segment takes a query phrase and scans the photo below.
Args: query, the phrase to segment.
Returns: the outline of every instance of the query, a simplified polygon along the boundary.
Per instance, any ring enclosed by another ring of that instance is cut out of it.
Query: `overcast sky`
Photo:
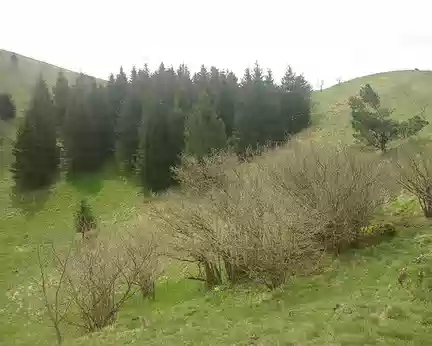
[[[276,77],[280,77],[288,64],[292,65],[295,71],[303,73],[314,86],[321,78],[328,85],[334,83],[339,76],[344,80],[371,73],[402,69],[432,69],[432,26],[430,20],[432,5],[426,0],[364,0],[360,1],[342,0],[248,0],[217,0],[213,1],[197,0],[14,0],[1,3],[0,36],[0,47],[72,70],[84,72],[105,79],[111,71],[117,71],[122,64],[128,71],[133,64],[139,67],[148,62],[153,69],[162,61],[167,65],[177,65],[184,62],[194,71],[202,64],[231,69],[240,76],[245,68],[258,60],[263,67],[272,69]]]

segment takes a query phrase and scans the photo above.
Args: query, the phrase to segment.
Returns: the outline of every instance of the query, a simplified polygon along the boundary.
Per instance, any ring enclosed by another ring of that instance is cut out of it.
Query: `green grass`
[[[43,62],[39,61],[17,54],[18,60],[17,66],[11,62],[11,55],[14,53],[0,49],[0,93],[7,93],[11,94],[17,107],[18,116],[26,109],[29,101],[36,81],[41,74],[49,86],[53,86],[55,84],[60,68],[56,66]],[[74,83],[78,75],[78,73],[63,69],[64,72],[70,83]]]
[[[432,135],[432,107],[430,95],[432,94],[432,71],[398,71],[396,72],[386,72],[354,79],[326,89],[322,92],[314,92],[313,97],[314,104],[313,119],[315,131],[313,135],[316,137],[329,136],[333,140],[352,141],[352,131],[350,122],[351,116],[347,101],[349,97],[357,94],[362,86],[368,83],[377,91],[381,98],[382,106],[389,107],[395,109],[394,118],[401,120],[407,119],[419,113],[425,107],[424,117],[431,123],[420,132],[418,136],[429,139]]]
[[[206,293],[199,282],[184,279],[182,266],[174,263],[157,285],[155,302],[147,302],[137,296],[122,310],[116,325],[89,336],[83,336],[70,329],[66,333],[66,345],[224,345],[427,345],[432,338],[432,300],[413,300],[410,294],[399,286],[397,281],[398,271],[405,265],[416,271],[415,259],[432,251],[431,225],[421,217],[416,202],[399,200],[395,202],[380,218],[400,221],[399,236],[388,242],[366,249],[354,251],[334,260],[323,273],[310,278],[297,278],[280,290],[270,292],[261,288],[222,288]],[[121,231],[129,221],[138,215],[144,200],[137,187],[107,171],[96,175],[83,176],[72,181],[61,181],[49,191],[41,192],[22,199],[11,198],[11,184],[5,156],[1,156],[0,195],[0,345],[55,345],[55,335],[46,318],[38,314],[41,306],[33,280],[37,273],[35,258],[35,245],[52,241],[66,242],[74,235],[73,214],[80,198],[87,195],[100,224]],[[314,128],[306,134],[318,137],[331,133],[331,140],[351,141],[350,116],[346,102],[348,97],[357,93],[361,85],[369,82],[379,92],[385,105],[396,108],[396,116],[401,119],[411,117],[427,104],[432,91],[432,72],[401,71],[379,74],[352,80],[314,94]],[[58,71],[56,67],[27,58],[18,56],[18,68],[10,66],[10,52],[0,51],[0,92],[11,92],[20,112],[25,109],[35,80],[41,72],[51,86],[54,82]],[[15,123],[0,123],[0,130],[10,144],[15,131]],[[420,137],[430,138],[431,125],[421,132]],[[432,123],[432,109],[428,108],[424,116]],[[4,147],[3,155],[10,155],[10,147]],[[77,75],[67,71],[68,78],[74,79]]]
[[[139,207],[144,198],[136,187],[130,183],[119,178],[112,178],[112,174],[108,171],[106,174],[90,175],[81,178],[77,181],[59,183],[49,191],[43,191],[21,198],[10,197],[11,189],[11,181],[5,176],[0,182],[0,269],[0,345],[10,345],[13,340],[15,345],[52,344],[50,337],[50,330],[46,328],[36,320],[34,315],[37,305],[36,298],[32,294],[34,287],[33,278],[37,276],[37,270],[35,252],[36,245],[46,242],[63,242],[70,241],[74,235],[73,217],[79,201],[84,196],[88,197],[101,226],[121,229],[125,222],[137,216]],[[17,291],[15,299],[10,299]]]
[[[0,93],[6,93],[11,94],[17,109],[17,119],[5,122],[0,120],[0,179],[4,171],[4,167],[10,164],[11,160],[11,145],[15,135],[18,121],[27,108],[37,79],[41,74],[50,88],[55,84],[58,73],[61,69],[59,67],[43,62],[39,61],[17,54],[17,63],[16,65],[11,62],[11,56],[14,53],[0,49]],[[78,76],[78,73],[62,69],[70,84],[73,84]]]
[[[262,289],[230,289],[203,293],[196,287],[183,281],[160,283],[157,301],[153,303],[144,303],[137,299],[129,304],[128,308],[123,311],[116,326],[95,334],[68,341],[65,345],[127,345],[131,344],[152,345],[288,345],[425,345],[432,337],[432,301],[413,301],[410,295],[397,283],[398,271],[405,265],[410,265],[419,254],[430,251],[431,236],[428,229],[418,230],[405,230],[402,235],[391,242],[348,254],[337,259],[323,274],[310,278],[298,278],[281,290],[272,293]]]

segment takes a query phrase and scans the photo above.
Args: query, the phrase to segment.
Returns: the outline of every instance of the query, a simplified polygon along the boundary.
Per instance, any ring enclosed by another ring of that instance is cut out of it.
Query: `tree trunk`
[[[432,187],[428,187],[426,190],[426,194],[422,199],[421,204],[424,214],[425,217],[428,218],[432,218]]]
[[[62,343],[62,338],[60,330],[58,325],[56,324],[54,327],[55,329],[57,341],[58,345],[61,345]]]
[[[386,152],[386,141],[384,139],[380,139],[380,142],[379,143],[381,152],[384,153]]]
[[[206,282],[207,289],[211,289],[214,287],[222,284],[222,280],[221,275],[219,270],[215,264],[205,260],[203,263],[204,267]]]

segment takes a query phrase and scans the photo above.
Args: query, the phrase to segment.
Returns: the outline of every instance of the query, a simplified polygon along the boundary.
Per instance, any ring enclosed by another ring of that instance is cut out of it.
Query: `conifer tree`
[[[39,76],[30,105],[21,124],[18,129],[17,136],[13,149],[13,153],[15,160],[11,168],[16,187],[20,189],[35,189],[46,186],[51,183],[55,175],[59,165],[59,149],[57,145],[56,131],[53,116],[53,106],[51,96],[44,80]]]
[[[81,199],[78,208],[75,214],[75,229],[77,233],[81,233],[83,238],[84,238],[86,232],[96,228],[97,226],[96,218],[95,218],[91,207],[86,199]]]
[[[255,149],[267,143],[275,141],[275,134],[280,132],[278,124],[279,106],[276,94],[275,86],[266,84],[263,72],[258,63],[255,63],[252,75],[249,69],[246,69],[242,82],[242,86],[240,92],[241,98],[235,121],[237,144],[237,150],[241,153],[245,152],[247,148]]]
[[[101,134],[103,130],[104,123],[112,124],[109,117],[104,117],[102,113],[95,112],[98,107],[102,107],[101,102],[97,97],[102,97],[97,88],[95,80],[81,74],[77,79],[76,84],[72,87],[70,101],[65,123],[65,146],[69,173],[87,172],[97,170],[101,165],[104,158],[101,153],[106,149],[101,141]]]
[[[221,149],[226,146],[227,141],[224,123],[217,115],[211,103],[210,97],[204,92],[200,97],[193,110],[187,118],[185,129],[185,152],[198,158],[201,159],[205,156],[211,154],[212,151]]]
[[[152,88],[151,92],[146,95],[143,104],[143,120],[140,135],[140,143],[138,168],[143,186],[148,189],[155,191],[159,191],[165,189],[174,183],[172,168],[179,163],[179,157],[183,148],[184,113],[179,106],[179,102],[176,98],[176,73],[171,69],[166,69],[162,63],[159,68],[151,77]]]
[[[16,108],[14,103],[10,94],[7,94],[3,93],[5,94],[0,94],[0,120],[10,120],[16,117]]]
[[[132,79],[131,83],[129,87],[129,91],[123,106],[120,112],[117,124],[117,157],[122,167],[131,172],[135,167],[139,145],[139,133],[142,117],[142,111],[143,95],[148,92],[150,77],[147,70],[136,73],[132,71],[131,75]]]
[[[130,83],[132,83],[136,82],[138,77],[138,73],[135,66],[134,65],[131,71]]]
[[[53,97],[54,111],[55,121],[58,126],[62,125],[66,115],[69,99],[69,83],[62,70],[60,70],[58,74],[57,80],[55,85],[53,88]]]
[[[359,95],[350,97],[349,102],[352,115],[352,125],[354,132],[353,137],[357,140],[385,152],[389,143],[393,140],[400,138],[412,136],[421,130],[425,126],[430,123],[418,115],[411,118],[406,121],[399,122],[391,117],[393,110],[382,106],[380,98],[370,85],[366,84],[360,90]]]
[[[308,126],[310,122],[311,100],[311,92],[312,88],[302,75],[296,75],[289,65],[282,79],[281,88],[281,98],[280,102],[281,118],[281,126],[287,135],[296,133]]]

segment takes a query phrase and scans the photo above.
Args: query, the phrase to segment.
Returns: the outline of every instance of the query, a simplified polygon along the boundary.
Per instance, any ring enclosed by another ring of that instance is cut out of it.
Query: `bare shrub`
[[[432,152],[429,147],[423,147],[419,145],[411,144],[402,149],[399,150],[396,164],[398,175],[398,182],[402,188],[415,195],[418,199],[424,214],[428,218],[432,218]]]
[[[58,344],[62,343],[63,339],[61,326],[70,311],[72,301],[65,294],[65,289],[67,281],[66,275],[67,263],[71,254],[71,248],[65,253],[63,258],[60,258],[54,247],[51,248],[53,257],[54,268],[55,272],[51,277],[47,274],[45,269],[48,265],[46,258],[42,258],[41,249],[38,245],[37,251],[37,255],[40,273],[40,286],[42,295],[43,303],[46,309],[47,314],[54,328]]]
[[[308,272],[314,269],[321,258],[322,250],[299,225],[301,221],[293,201],[285,195],[283,189],[275,185],[276,180],[270,179],[269,166],[263,163],[254,162],[239,164],[235,156],[228,153],[220,153],[216,156],[206,158],[201,162],[191,159],[184,160],[184,165],[179,168],[177,176],[181,182],[182,192],[169,194],[165,200],[154,205],[153,210],[158,221],[158,226],[172,236],[172,247],[175,256],[198,262],[202,270],[203,278],[209,288],[222,283],[226,280],[232,284],[246,279],[258,281],[272,288],[283,284],[289,276]]]
[[[94,238],[89,244],[84,238],[82,242],[73,242],[67,251],[57,250],[53,245],[49,255],[53,260],[53,266],[54,280],[51,280],[51,285],[47,285],[48,270],[41,259],[39,252],[39,264],[41,275],[41,288],[45,307],[56,331],[58,341],[61,342],[60,324],[64,323],[78,327],[86,332],[91,332],[99,330],[113,323],[116,319],[118,311],[139,289],[144,294],[154,294],[153,284],[160,272],[157,249],[157,244],[154,238],[125,232],[124,236]]]
[[[386,162],[374,155],[367,155],[342,145],[292,142],[289,147],[276,150],[267,150],[265,154],[240,164],[234,154],[224,153],[199,161],[183,157],[183,163],[176,172],[181,185],[180,192],[172,192],[153,206],[152,211],[159,228],[172,237],[171,256],[199,263],[201,276],[209,288],[226,282],[235,283],[244,280],[258,281],[271,288],[281,285],[291,276],[308,274],[318,269],[325,250],[339,251],[356,244],[364,235],[363,228],[369,226],[374,212],[390,195],[390,190],[385,181],[384,173]]]
[[[273,169],[270,173],[279,181],[276,185],[282,187],[286,195],[292,198],[295,204],[299,206],[308,217],[308,226],[316,232],[326,248],[339,251],[356,244],[361,236],[361,228],[368,226],[377,207],[383,204],[390,196],[392,190],[386,175],[387,163],[373,154],[361,153],[347,146],[342,145],[320,144],[312,142],[305,143],[293,142],[289,149],[280,154],[280,160],[276,160],[276,166],[282,165],[284,173],[275,175]]]

